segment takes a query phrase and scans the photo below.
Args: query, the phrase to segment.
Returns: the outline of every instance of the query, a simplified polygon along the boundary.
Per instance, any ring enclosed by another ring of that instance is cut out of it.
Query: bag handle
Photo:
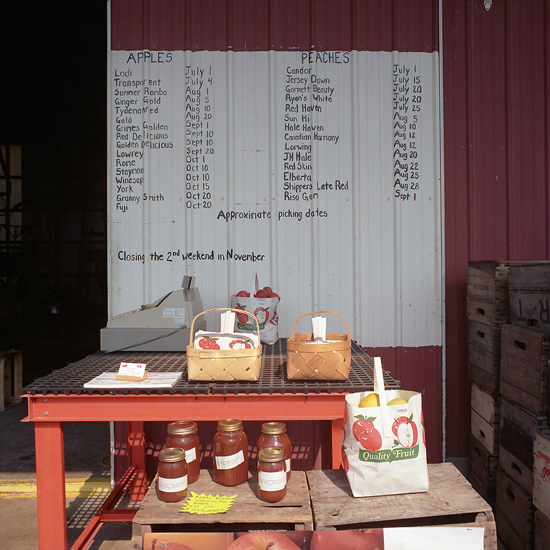
[[[257,273],[253,273],[252,276],[250,288],[250,297],[254,297],[257,292],[259,291],[259,283]]]
[[[256,323],[257,327],[258,347],[262,346],[261,345],[260,340],[260,332],[259,323],[255,315],[247,311],[239,309],[231,308],[216,308],[212,309],[206,310],[197,314],[193,319],[190,331],[190,346],[192,346],[193,342],[194,326],[196,319],[200,316],[207,313],[219,311],[233,311],[237,313],[246,313],[248,316],[253,317]]]
[[[342,316],[335,312],[326,310],[321,310],[323,311],[318,311],[310,313],[303,315],[296,320],[293,327],[292,336],[294,336],[297,323],[302,319],[305,317],[322,313],[327,313],[335,315],[339,317],[345,323],[348,337],[349,337],[349,329],[348,325],[346,321]]]
[[[381,418],[382,424],[382,436],[384,439],[393,437],[391,427],[392,421],[389,415],[385,391],[381,357],[374,357],[374,390],[379,396]]]

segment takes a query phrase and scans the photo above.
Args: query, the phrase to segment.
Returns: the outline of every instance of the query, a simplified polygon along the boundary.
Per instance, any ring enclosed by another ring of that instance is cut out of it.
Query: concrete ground
[[[35,460],[33,423],[20,422],[27,414],[27,404],[26,400],[0,414],[0,539],[4,548],[17,548],[21,550],[38,550]],[[64,424],[65,458],[67,501],[67,522],[68,544],[70,548],[106,497],[110,486],[109,424],[104,422],[98,423],[82,423],[74,422]],[[102,527],[91,545],[89,550],[127,550],[131,548],[131,523],[107,523]]]

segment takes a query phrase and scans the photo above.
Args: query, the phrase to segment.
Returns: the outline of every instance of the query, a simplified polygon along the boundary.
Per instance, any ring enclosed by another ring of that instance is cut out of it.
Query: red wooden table
[[[67,544],[63,422],[128,421],[128,441],[130,468],[72,548],[86,548],[105,521],[131,521],[136,510],[116,510],[112,509],[129,484],[133,502],[142,500],[147,488],[145,452],[144,422],[181,420],[214,421],[231,417],[254,421],[276,418],[282,421],[325,420],[331,422],[332,468],[339,468],[341,459],[341,440],[345,393],[373,390],[373,360],[354,343],[352,350],[352,365],[349,380],[340,382],[318,381],[288,381],[284,365],[286,358],[285,339],[272,346],[264,346],[260,381],[247,383],[187,383],[186,356],[180,353],[140,352],[107,354],[97,353],[37,380],[22,390],[28,402],[28,417],[23,420],[35,423],[35,438],[39,550],[66,550]],[[123,390],[96,390],[83,388],[83,384],[104,372],[116,372],[122,361],[146,363],[148,372],[184,372],[180,381],[171,389]],[[388,389],[397,389],[400,385],[385,372],[385,384]]]

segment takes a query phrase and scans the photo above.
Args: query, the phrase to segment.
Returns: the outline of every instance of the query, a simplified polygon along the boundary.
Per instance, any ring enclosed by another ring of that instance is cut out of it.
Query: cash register
[[[135,310],[113,317],[100,332],[100,341],[101,351],[107,352],[126,351],[185,352],[190,340],[190,332],[193,318],[203,311],[199,289],[194,285],[195,277],[185,276],[182,283],[182,289],[172,291],[150,304],[142,305],[140,309]],[[199,318],[195,324],[194,330],[206,330],[206,320]]]

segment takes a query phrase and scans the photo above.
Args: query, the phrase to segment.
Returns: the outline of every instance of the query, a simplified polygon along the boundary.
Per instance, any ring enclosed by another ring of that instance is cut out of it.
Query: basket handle
[[[193,319],[190,331],[190,346],[192,346],[193,342],[192,340],[194,332],[194,328],[195,320],[200,316],[207,313],[218,311],[233,311],[237,313],[245,313],[249,316],[253,317],[256,322],[257,328],[258,346],[262,345],[260,344],[260,332],[259,323],[255,315],[247,311],[233,308],[216,308],[212,309],[206,310],[197,314]]]
[[[346,326],[348,338],[349,336],[349,329],[348,325],[346,321],[342,316],[335,312],[326,310],[321,310],[323,311],[318,311],[310,313],[303,315],[296,320],[293,327],[292,336],[294,336],[297,323],[302,319],[305,317],[322,313],[329,313],[335,315],[339,317],[343,320]]]

